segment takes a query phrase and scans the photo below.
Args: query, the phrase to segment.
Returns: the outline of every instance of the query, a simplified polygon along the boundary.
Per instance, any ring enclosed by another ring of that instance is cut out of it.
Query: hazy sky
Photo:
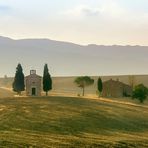
[[[148,0],[0,0],[0,35],[10,37],[17,39],[22,38],[51,38],[49,39],[68,41],[81,44],[87,44],[89,43],[110,45],[115,44],[120,44],[125,45],[129,44],[134,45],[148,45]]]

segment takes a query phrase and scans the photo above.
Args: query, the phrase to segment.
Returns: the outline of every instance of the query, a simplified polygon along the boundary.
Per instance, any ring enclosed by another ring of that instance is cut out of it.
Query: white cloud
[[[86,5],[80,5],[72,9],[68,10],[66,10],[66,11],[61,14],[63,14],[67,16],[81,17],[90,16],[98,16],[100,14],[100,10],[97,8],[93,8]]]
[[[128,23],[135,24],[135,22],[140,23],[148,23],[148,13],[146,12],[142,12],[130,10],[122,6],[118,1],[114,0],[108,0],[103,3],[99,5],[99,4],[95,6],[85,5],[79,5],[71,9],[66,10],[61,14],[65,16],[63,18],[65,17],[72,20],[85,18],[86,20],[90,21],[90,18],[95,17],[95,24],[98,19],[99,23],[101,22],[104,23],[110,22],[111,24],[122,23]]]
[[[71,9],[64,11],[62,14],[66,15],[72,17],[70,16],[77,17],[94,16],[98,16],[111,17],[120,17],[122,15],[126,14],[126,10],[122,7],[121,7],[117,1],[111,0],[107,0],[109,1],[103,1],[105,2],[99,5],[98,3],[96,6],[84,5],[79,5]]]

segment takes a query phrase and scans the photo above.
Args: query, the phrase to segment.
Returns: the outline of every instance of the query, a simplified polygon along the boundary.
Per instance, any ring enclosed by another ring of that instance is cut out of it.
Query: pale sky
[[[16,39],[25,38],[47,38],[55,40],[67,41],[76,43],[81,44],[98,44],[111,45],[115,44],[122,45],[148,45],[148,0],[0,0],[0,35]]]

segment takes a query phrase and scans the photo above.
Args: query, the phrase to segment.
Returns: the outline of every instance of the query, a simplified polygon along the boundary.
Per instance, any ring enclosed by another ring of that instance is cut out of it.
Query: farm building
[[[41,96],[41,76],[40,76],[36,74],[36,70],[31,70],[30,73],[30,75],[26,76],[25,83],[26,81],[26,95],[29,96]]]
[[[128,85],[123,83],[118,80],[115,80],[117,81],[111,79],[109,80],[104,82],[103,85],[103,89],[102,96],[105,97],[118,97],[116,98],[130,96],[132,95],[132,87]]]

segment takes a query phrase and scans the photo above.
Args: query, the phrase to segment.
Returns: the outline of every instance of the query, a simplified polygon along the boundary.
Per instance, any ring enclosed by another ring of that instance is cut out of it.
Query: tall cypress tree
[[[51,77],[49,73],[48,66],[46,63],[44,67],[43,78],[43,89],[45,93],[46,91],[46,96],[48,96],[48,91],[52,90],[52,81]]]
[[[14,81],[12,85],[13,85],[13,91],[17,92],[19,96],[20,94],[21,96],[21,92],[25,90],[24,76],[22,67],[20,63],[17,65],[15,76]]]
[[[103,84],[101,78],[99,77],[97,84],[97,88],[99,93],[99,97],[100,97],[103,90]]]

